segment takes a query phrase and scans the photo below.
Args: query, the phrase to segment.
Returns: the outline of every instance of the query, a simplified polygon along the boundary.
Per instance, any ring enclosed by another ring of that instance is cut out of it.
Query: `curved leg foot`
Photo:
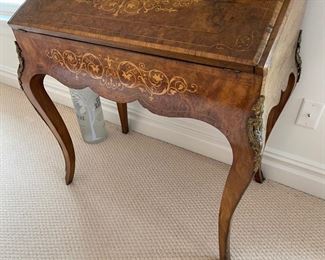
[[[264,174],[263,173],[261,169],[259,169],[255,174],[254,178],[256,182],[262,184],[265,180]]]
[[[128,120],[127,103],[117,103],[118,110],[121,123],[122,131],[122,133],[127,134],[129,131]]]
[[[64,155],[66,166],[66,174],[65,181],[68,186],[73,180],[75,168],[75,155],[72,141],[69,134],[65,124],[55,106],[44,88],[43,82],[45,75],[36,75],[28,82],[22,83],[22,87],[24,92],[36,110],[50,129],[56,138],[59,143]]]

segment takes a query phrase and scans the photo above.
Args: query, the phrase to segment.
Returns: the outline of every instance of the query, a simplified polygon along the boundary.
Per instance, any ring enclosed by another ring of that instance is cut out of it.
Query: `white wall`
[[[303,72],[301,80],[280,118],[270,138],[263,160],[263,169],[266,177],[319,197],[325,198],[325,118],[324,114],[317,130],[306,129],[294,124],[303,98],[325,103],[325,0],[308,0],[305,20],[303,26],[304,31],[302,48]],[[225,138],[211,126],[198,121],[187,119],[172,119],[155,116],[135,103],[130,105],[130,121],[132,129],[142,133],[174,144],[224,162],[231,163],[232,157],[229,145]],[[9,28],[4,22],[0,22],[0,82],[18,87],[16,76],[17,58],[13,42],[14,38]],[[46,83],[49,93],[56,102],[71,106],[70,97],[66,88],[53,79],[48,79]],[[115,123],[119,123],[114,103],[104,100],[103,106],[106,119]]]

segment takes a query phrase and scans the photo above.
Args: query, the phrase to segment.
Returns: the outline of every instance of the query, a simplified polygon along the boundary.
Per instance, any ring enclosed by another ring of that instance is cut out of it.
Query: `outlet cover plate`
[[[325,108],[325,104],[317,102],[312,101],[307,99],[304,99],[299,112],[296,122],[296,124],[307,128],[316,129],[318,125]]]

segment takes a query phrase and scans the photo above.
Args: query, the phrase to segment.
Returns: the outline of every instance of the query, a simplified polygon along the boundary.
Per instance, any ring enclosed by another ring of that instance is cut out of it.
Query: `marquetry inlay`
[[[74,0],[80,3],[86,3],[91,5],[95,8],[111,13],[115,16],[122,14],[127,15],[134,15],[142,13],[147,13],[151,11],[158,12],[175,12],[183,8],[189,7],[194,5],[194,4],[198,3],[203,0]]]
[[[121,89],[125,88],[132,89],[139,89],[140,91],[148,94],[150,100],[154,100],[154,96],[173,95],[184,93],[196,93],[199,89],[198,85],[194,84],[189,84],[184,77],[176,75],[171,77],[162,71],[157,69],[147,69],[145,64],[141,63],[137,65],[129,61],[125,60],[121,61],[117,58],[112,58],[108,56],[103,57],[90,53],[78,54],[70,50],[61,51],[56,49],[47,50],[47,57],[66,69],[75,74],[77,78],[80,76],[89,76],[93,79],[98,80],[102,86],[113,89]]]

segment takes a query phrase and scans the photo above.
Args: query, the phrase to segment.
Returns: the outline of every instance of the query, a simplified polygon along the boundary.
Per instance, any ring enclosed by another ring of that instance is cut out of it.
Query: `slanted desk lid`
[[[285,0],[28,0],[14,16],[9,23],[14,29],[22,29],[28,31],[120,48],[206,64],[237,69],[247,68],[250,72],[259,61],[262,55]]]

